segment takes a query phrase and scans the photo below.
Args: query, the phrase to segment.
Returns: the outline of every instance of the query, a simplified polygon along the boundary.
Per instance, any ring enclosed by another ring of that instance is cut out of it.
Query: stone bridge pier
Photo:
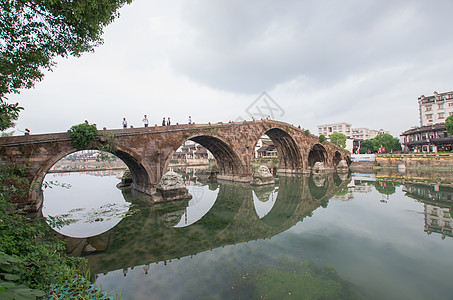
[[[328,142],[320,143],[317,136],[307,134],[302,130],[284,122],[263,120],[259,121],[209,124],[192,124],[123,129],[119,130],[99,130],[97,139],[86,149],[97,149],[99,145],[105,142],[107,136],[114,135],[116,151],[113,153],[127,165],[131,172],[133,182],[132,188],[143,193],[152,194],[161,178],[168,168],[172,155],[185,141],[190,140],[200,144],[209,150],[216,159],[219,169],[218,179],[239,182],[250,182],[252,175],[252,163],[257,143],[261,136],[268,135],[278,150],[278,173],[308,173],[317,161],[322,162],[327,170],[334,170],[340,160],[350,161],[348,151]],[[79,150],[74,147],[69,133],[46,134],[6,137],[0,138],[0,163],[7,166],[27,165],[26,176],[29,183],[27,197],[19,197],[11,200],[17,207],[32,211],[40,209],[42,202],[42,194],[41,187],[45,176],[50,168],[58,161],[67,155]]]

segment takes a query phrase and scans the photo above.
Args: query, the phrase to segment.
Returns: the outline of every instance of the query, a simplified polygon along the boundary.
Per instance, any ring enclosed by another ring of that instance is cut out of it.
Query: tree
[[[14,121],[18,120],[20,110],[24,109],[17,104],[19,103],[11,104],[4,102],[0,97],[0,131],[3,131],[9,128],[14,126]]]
[[[342,134],[344,133],[335,132],[331,134],[330,137],[329,136],[331,142],[335,144],[344,148],[346,147],[346,135]]]
[[[321,134],[319,137],[319,142],[323,143],[326,139],[325,135]]]
[[[372,140],[368,139],[361,142],[360,147],[360,152],[361,154],[365,154],[371,152],[375,152]]]
[[[76,1],[68,0],[1,0],[0,5],[0,103],[1,130],[12,126],[22,108],[15,104],[9,104],[5,102],[7,93],[19,93],[19,89],[32,87],[36,81],[42,80],[44,70],[51,70],[55,63],[55,57],[80,56],[83,52],[91,51],[103,42],[101,37],[104,27],[112,22],[120,14],[116,11],[125,4],[133,0],[80,0]]]
[[[401,145],[399,139],[394,137],[389,134],[385,133],[376,136],[372,139],[366,140],[361,143],[360,149],[360,153],[367,153],[371,151],[373,153],[379,152],[380,149],[385,150],[385,152],[397,151],[401,151]]]
[[[445,125],[447,132],[451,135],[453,135],[453,115],[449,116],[445,121]]]
[[[94,125],[90,125],[86,123],[82,123],[82,124],[72,126],[69,131],[71,135],[73,138],[73,143],[75,148],[79,150],[83,150],[88,148],[87,147],[96,139],[98,132],[98,131]]]

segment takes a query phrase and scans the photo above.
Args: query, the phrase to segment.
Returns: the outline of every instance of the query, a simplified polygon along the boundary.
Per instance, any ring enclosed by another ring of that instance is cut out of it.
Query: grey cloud
[[[442,48],[451,49],[451,43],[446,39],[453,24],[448,14],[452,11],[453,5],[448,1],[434,3],[422,1],[396,1],[387,3],[380,1],[246,1],[190,1],[184,9],[183,22],[191,36],[169,54],[169,59],[176,70],[201,83],[218,89],[253,94],[263,90],[269,90],[279,84],[300,76],[310,77],[316,85],[335,84],[341,77],[360,72],[367,72],[374,68],[388,67],[403,60],[412,63],[423,63],[430,57],[443,56]]]

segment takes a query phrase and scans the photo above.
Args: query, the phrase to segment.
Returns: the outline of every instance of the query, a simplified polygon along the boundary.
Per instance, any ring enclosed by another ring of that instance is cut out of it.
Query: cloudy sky
[[[382,128],[396,135],[419,123],[417,97],[453,90],[453,17],[453,0],[424,1],[322,0],[279,0],[242,1],[232,0],[183,0],[165,1],[135,0],[132,4],[121,8],[121,17],[105,29],[103,45],[79,58],[59,59],[56,68],[32,89],[8,97],[12,101],[17,101],[25,108],[16,126],[16,134],[28,127],[32,134],[64,131],[86,119],[100,128],[120,128],[122,118],[126,117],[130,125],[141,126],[144,113],[148,115],[152,124],[160,123],[163,117],[171,117],[173,122],[185,123],[189,114],[196,123],[251,119],[250,113],[271,114],[276,119],[306,128],[317,134],[317,124],[348,122],[354,127]],[[278,110],[267,111],[265,100]],[[265,91],[272,100],[258,97]]]

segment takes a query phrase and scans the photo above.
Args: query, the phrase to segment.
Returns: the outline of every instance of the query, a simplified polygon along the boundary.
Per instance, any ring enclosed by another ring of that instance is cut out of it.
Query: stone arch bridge
[[[309,173],[316,162],[323,162],[327,170],[334,170],[337,164],[342,160],[350,161],[349,151],[328,142],[320,143],[317,137],[287,123],[270,120],[255,121],[208,124],[191,124],[108,130],[99,130],[97,139],[88,149],[95,149],[106,140],[107,135],[115,135],[116,150],[114,154],[126,164],[131,172],[133,181],[132,188],[147,194],[153,193],[157,184],[167,169],[173,154],[185,141],[191,140],[200,144],[209,150],[216,158],[219,168],[218,179],[250,183],[252,174],[252,161],[254,157],[255,146],[261,136],[268,135],[277,148],[279,173]],[[41,185],[47,172],[54,164],[67,155],[80,150],[73,146],[71,134],[60,133],[17,136],[0,138],[0,162],[7,166],[16,165],[27,165],[26,176],[29,182],[29,196],[12,200],[16,206],[31,211],[36,211],[41,207],[42,201]]]

